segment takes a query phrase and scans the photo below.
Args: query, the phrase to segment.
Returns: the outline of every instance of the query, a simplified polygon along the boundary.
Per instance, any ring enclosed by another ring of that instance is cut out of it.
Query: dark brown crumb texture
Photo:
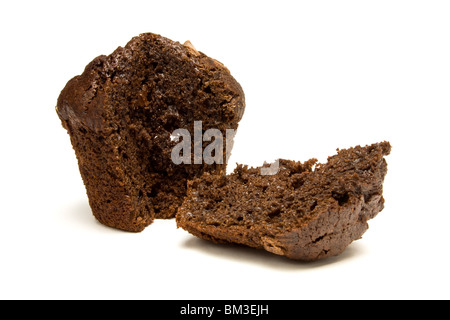
[[[260,174],[260,169],[239,165],[230,176],[215,176],[207,173],[189,182],[188,195],[177,214],[177,225],[198,237],[220,243],[234,243],[261,249],[293,259],[310,261],[340,254],[352,241],[360,239],[368,227],[367,221],[373,218],[384,208],[383,183],[387,170],[387,164],[384,157],[390,153],[391,147],[387,141],[364,147],[359,146],[344,150],[338,150],[338,154],[328,158],[327,164],[318,164],[316,158],[303,163],[287,160],[280,160],[280,169],[277,174],[270,176]]]
[[[203,121],[203,131],[214,127],[225,133],[225,129],[236,129],[244,111],[244,94],[240,86],[221,63],[208,57],[188,44],[184,45],[154,34],[146,33],[134,38],[124,47],[120,47],[108,56],[99,56],[90,63],[82,74],[69,81],[58,98],[57,113],[69,134],[78,159],[79,167],[94,215],[102,224],[129,231],[141,231],[155,218],[170,218],[174,216],[186,193],[186,181],[207,172],[224,174],[226,164],[176,165],[171,161],[171,151],[177,142],[171,139],[171,133],[178,128],[188,129],[193,137],[193,121]]]

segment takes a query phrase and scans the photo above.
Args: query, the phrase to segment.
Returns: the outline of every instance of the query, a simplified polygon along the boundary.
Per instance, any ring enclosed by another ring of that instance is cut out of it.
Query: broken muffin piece
[[[279,171],[274,175],[261,175],[261,169],[238,165],[232,174],[225,176],[216,176],[206,173],[200,178],[194,179],[188,183],[188,195],[177,213],[177,225],[198,237],[220,243],[228,243],[239,244],[261,249],[296,260],[312,261],[340,254],[352,241],[360,239],[368,227],[367,221],[373,218],[384,208],[383,183],[387,170],[387,164],[384,157],[390,153],[391,147],[387,141],[364,147],[359,146],[344,150],[338,150],[338,154],[328,158],[327,164],[318,164],[315,158],[303,163],[287,160],[279,160]]]
[[[104,225],[129,231],[141,231],[156,218],[172,218],[186,196],[186,181],[207,172],[224,174],[226,164],[174,164],[171,159],[171,152],[176,143],[170,133],[180,128],[187,129],[192,136],[194,121],[201,121],[203,131],[213,128],[225,133],[226,129],[236,130],[245,108],[244,94],[239,84],[221,63],[194,49],[190,43],[183,45],[153,33],[146,33],[132,39],[125,47],[120,47],[108,56],[99,56],[88,65],[82,74],[69,81],[59,96],[56,109],[64,127],[68,132],[77,157],[80,170],[94,216]]]

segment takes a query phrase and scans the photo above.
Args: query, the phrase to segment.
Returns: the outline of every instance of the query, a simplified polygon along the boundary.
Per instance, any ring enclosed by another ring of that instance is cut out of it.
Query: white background
[[[449,162],[450,52],[450,1],[232,1],[220,2],[216,1],[53,1],[2,1],[0,5],[1,175],[0,234],[0,299],[345,299],[449,299],[449,291]],[[175,220],[157,221],[140,234],[121,232],[100,225],[92,215],[69,139],[54,110],[59,93],[69,79],[82,72],[86,64],[99,54],[108,54],[142,32],[153,32],[181,42],[189,40],[201,51],[225,64],[245,90],[247,109],[238,131],[231,161],[255,165],[281,157],[303,161],[315,156],[322,162],[337,149],[389,140],[394,148],[388,159],[389,171],[385,181],[386,208],[373,220],[362,239],[352,244],[341,256],[313,263],[301,263],[260,251],[212,244],[195,238],[175,225]]]

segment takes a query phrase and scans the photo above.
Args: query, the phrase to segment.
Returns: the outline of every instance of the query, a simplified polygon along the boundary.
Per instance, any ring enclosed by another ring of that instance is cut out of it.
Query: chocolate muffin
[[[245,108],[244,94],[240,86],[224,65],[198,51],[188,42],[184,45],[152,33],[146,33],[134,38],[124,47],[120,47],[108,56],[99,56],[89,63],[82,74],[71,79],[62,91],[58,99],[56,110],[63,126],[68,132],[78,160],[80,170],[94,216],[102,223],[111,227],[137,232],[142,230],[151,223],[154,218],[172,218],[186,195],[186,182],[206,172],[213,174],[224,174],[226,163],[176,164],[171,161],[171,152],[176,143],[171,135],[176,129],[185,128],[193,135],[194,121],[201,121],[203,132],[213,127],[225,133],[226,128],[236,130]]]
[[[374,218],[384,207],[383,182],[388,169],[384,157],[390,153],[391,147],[387,141],[364,147],[359,146],[345,150],[338,150],[338,154],[328,158],[327,164],[318,164],[315,158],[303,163],[289,160],[279,160],[279,171],[273,175],[261,175],[261,168],[249,168],[240,164],[229,176],[216,176],[206,173],[200,178],[196,178],[188,183],[188,195],[177,213],[177,225],[198,237],[220,243],[228,243],[239,244],[261,249],[293,259],[310,261],[340,254],[351,242],[360,238],[368,228],[367,220]]]

